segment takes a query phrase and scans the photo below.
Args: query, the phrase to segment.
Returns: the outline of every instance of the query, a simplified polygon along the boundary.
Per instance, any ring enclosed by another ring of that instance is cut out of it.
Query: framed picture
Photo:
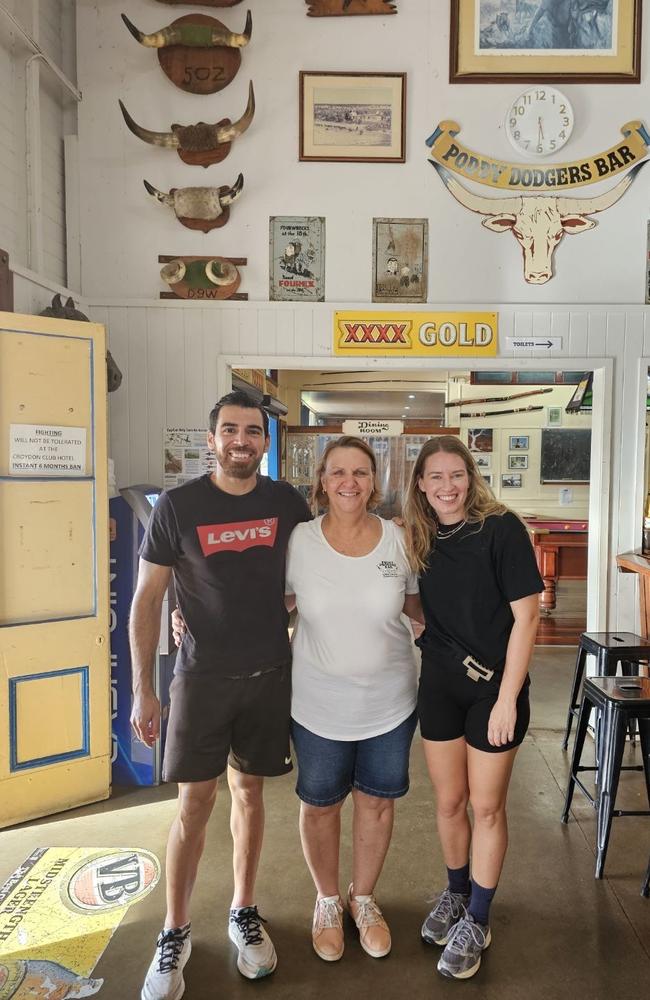
[[[484,479],[488,486],[492,487],[492,474],[490,473],[481,473],[483,479]]]
[[[491,461],[492,457],[491,453],[475,453],[473,457],[479,469],[487,469],[491,468]]]
[[[642,0],[614,0],[586,3],[567,3],[556,0],[465,0],[451,0],[450,53],[450,83],[532,82],[569,82],[636,83],[640,82],[641,16]]]
[[[517,435],[509,437],[509,448],[511,451],[518,450],[528,450],[529,446],[529,435]]]
[[[405,163],[406,93],[406,73],[316,72],[300,71],[299,157],[301,161]]]
[[[508,470],[522,469],[528,469],[528,455],[524,454],[510,454],[508,457]]]
[[[521,473],[509,472],[501,475],[501,484],[502,488],[522,488],[522,477]]]
[[[562,422],[562,407],[558,406],[554,406],[552,407],[547,407],[547,425],[550,427],[554,427],[561,426]]]
[[[475,452],[493,452],[493,430],[490,428],[475,428],[468,430],[468,439],[467,446],[470,451]]]
[[[276,216],[269,219],[269,297],[271,301],[325,301],[325,219],[321,217],[294,217]]]
[[[404,219],[374,218],[373,223],[373,273],[372,302],[427,302],[428,253],[428,219]]]

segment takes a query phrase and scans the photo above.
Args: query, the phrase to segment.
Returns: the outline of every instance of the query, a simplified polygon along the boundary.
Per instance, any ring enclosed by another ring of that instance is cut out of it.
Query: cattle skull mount
[[[618,202],[647,160],[637,165],[610,190],[598,196],[587,198],[550,195],[511,195],[507,197],[491,198],[472,193],[462,185],[444,168],[434,161],[429,160],[448,190],[461,205],[483,216],[482,225],[491,231],[501,233],[510,229],[522,248],[525,280],[531,284],[544,284],[553,277],[553,253],[565,234],[574,235],[594,228],[598,222],[586,217],[605,210]]]
[[[305,0],[309,8],[308,13],[309,17],[357,15],[385,15],[397,13],[395,2],[391,0]]]
[[[59,293],[52,297],[51,305],[41,311],[40,316],[84,322],[90,322],[88,317],[75,306],[74,300],[69,296],[64,304]],[[107,392],[113,392],[119,388],[123,378],[122,373],[108,349],[106,355],[107,377]]]
[[[228,222],[231,204],[240,197],[244,183],[243,175],[240,173],[233,187],[223,186],[218,188],[206,187],[173,188],[167,193],[158,190],[146,180],[142,181],[148,193],[158,201],[172,209],[181,223],[189,229],[200,230],[206,233],[213,229],[222,227]]]
[[[252,16],[248,10],[244,31],[240,33],[232,32],[220,21],[207,15],[193,14],[180,17],[165,28],[150,34],[142,32],[122,13],[122,18],[130,33],[143,46],[156,49],[161,67],[170,80],[177,86],[185,91],[196,94],[212,94],[224,89],[234,78],[241,65],[241,49],[247,45],[252,35]]]
[[[144,142],[167,149],[175,149],[182,161],[190,165],[199,165],[204,167],[223,161],[231,150],[232,141],[246,131],[252,122],[255,112],[255,99],[252,81],[249,85],[248,104],[241,118],[234,123],[226,118],[214,124],[199,122],[193,125],[172,124],[170,132],[161,132],[151,131],[141,127],[134,121],[121,101],[119,103],[126,124],[130,131]]]
[[[238,266],[247,263],[247,258],[205,257],[186,256],[180,257],[160,256],[158,261],[164,264],[160,271],[161,278],[172,291],[161,293],[161,298],[181,298],[199,300],[247,299],[249,295],[236,293],[242,281]]]

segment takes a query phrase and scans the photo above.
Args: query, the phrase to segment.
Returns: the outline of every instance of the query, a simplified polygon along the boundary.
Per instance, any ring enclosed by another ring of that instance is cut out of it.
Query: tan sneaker
[[[314,912],[312,931],[313,946],[316,953],[320,958],[326,961],[337,961],[342,957],[344,949],[344,938],[342,922],[343,909],[339,895],[317,899]]]
[[[373,958],[380,958],[389,954],[392,945],[390,931],[373,895],[353,895],[353,884],[351,883],[348,890],[348,905],[349,911],[359,931],[361,947]]]

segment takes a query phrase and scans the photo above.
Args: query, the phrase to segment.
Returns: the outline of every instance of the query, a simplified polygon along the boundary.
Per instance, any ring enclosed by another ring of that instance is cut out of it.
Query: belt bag
[[[442,636],[438,633],[439,637],[443,639],[454,655],[458,657],[465,668],[467,677],[476,682],[483,680],[487,682],[494,676],[495,671],[487,667],[483,664],[475,657],[454,640],[447,636]]]

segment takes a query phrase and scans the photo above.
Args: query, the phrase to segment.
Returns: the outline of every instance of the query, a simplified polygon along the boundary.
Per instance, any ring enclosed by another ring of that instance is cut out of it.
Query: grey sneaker
[[[265,921],[258,913],[256,905],[230,911],[228,930],[229,938],[236,944],[238,951],[237,967],[240,973],[247,978],[252,979],[262,978],[272,973],[277,966],[277,956],[272,941],[262,925]]]
[[[460,979],[466,979],[472,977],[480,968],[482,952],[491,944],[491,935],[489,926],[478,924],[471,915],[467,914],[460,919],[451,929],[448,942],[438,962],[437,969],[443,976]]]
[[[466,907],[469,902],[469,895],[454,894],[447,887],[442,893],[431,901],[435,904],[421,927],[421,937],[425,942],[443,946],[448,942],[450,930],[460,919],[466,915]]]
[[[141,1000],[180,1000],[185,990],[183,969],[191,954],[190,923],[182,927],[162,931],[158,938],[154,957],[147,973],[141,993]]]

